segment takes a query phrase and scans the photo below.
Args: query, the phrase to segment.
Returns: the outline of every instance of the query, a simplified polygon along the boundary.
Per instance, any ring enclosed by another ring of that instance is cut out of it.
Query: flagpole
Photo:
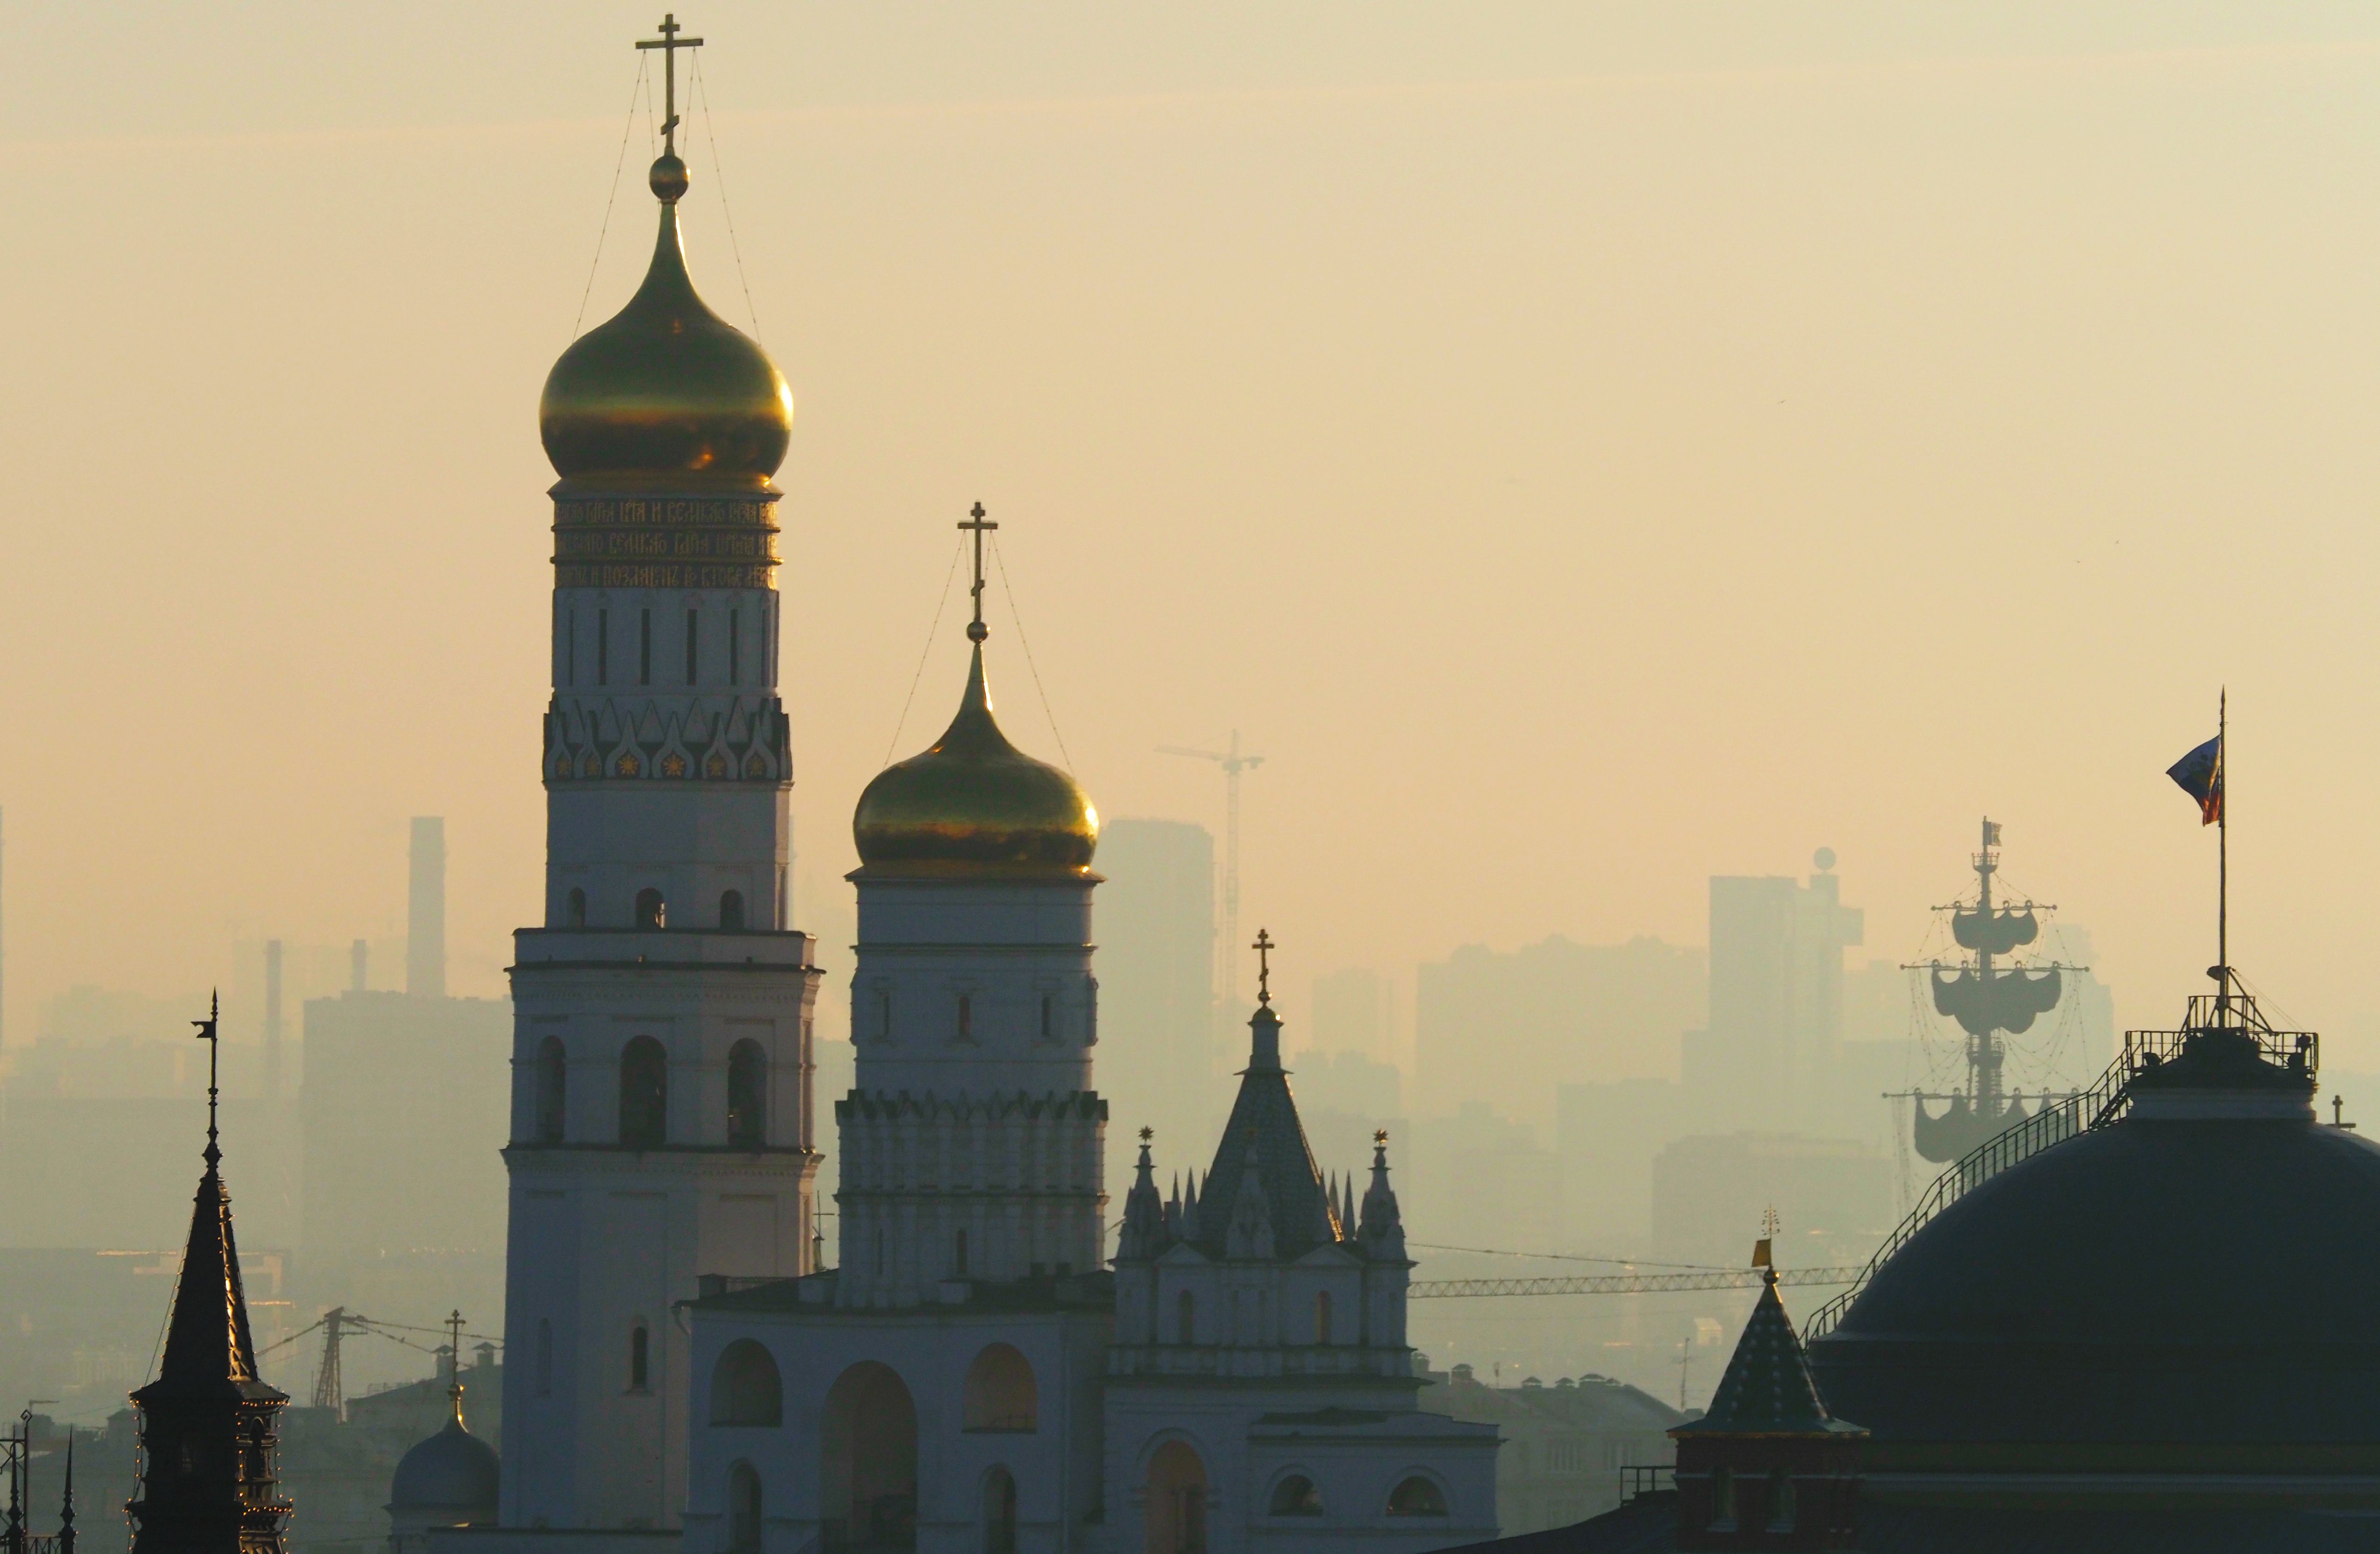
[[[2218,839],[2218,969],[2221,978],[2222,1009],[2228,1013],[2229,973],[2228,947],[2228,686],[2218,693],[2218,735],[2216,769],[2218,800],[2217,815]]]

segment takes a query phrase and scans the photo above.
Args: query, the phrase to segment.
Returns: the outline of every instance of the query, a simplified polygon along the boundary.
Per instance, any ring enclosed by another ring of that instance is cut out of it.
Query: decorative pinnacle
[[[1388,1131],[1384,1129],[1377,1129],[1373,1136],[1376,1147],[1384,1147],[1389,1137]]]
[[[197,1038],[210,1043],[207,1145],[202,1156],[211,1173],[216,1169],[222,1157],[218,1143],[217,1109],[218,1100],[219,1014],[219,991],[211,995],[210,1015],[206,1019],[191,1022],[197,1028]]]
[[[995,522],[987,521],[985,506],[978,501],[971,507],[969,519],[955,526],[962,531],[972,531],[974,541],[974,564],[972,587],[973,618],[965,632],[970,641],[980,645],[989,636],[983,614],[983,595],[985,588],[984,555],[984,540],[986,533],[1001,527]]]
[[[1278,947],[1278,941],[1270,940],[1268,929],[1260,927],[1258,936],[1251,947],[1257,950],[1259,955],[1259,1005],[1269,1008],[1269,956],[1270,949]]]
[[[1139,1138],[1145,1145],[1153,1139],[1154,1133],[1153,1127],[1144,1125],[1139,1131]]]

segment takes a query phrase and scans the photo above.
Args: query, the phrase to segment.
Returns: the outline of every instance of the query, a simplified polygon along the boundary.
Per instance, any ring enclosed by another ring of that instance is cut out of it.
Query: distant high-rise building
[[[446,993],[445,897],[445,844],[443,817],[415,817],[411,822],[408,882],[408,928],[406,991],[417,997],[443,998]]]
[[[1393,1062],[1393,986],[1386,977],[1365,968],[1348,968],[1316,979],[1313,987],[1312,1047],[1330,1053],[1353,1052],[1378,1062]]]
[[[1821,848],[1806,884],[1783,877],[1713,877],[1709,884],[1709,1024],[1684,1044],[1686,1088],[1706,1098],[1725,1116],[1750,1120],[1785,1098],[1798,1101],[1829,1078],[1843,1028],[1844,950],[1864,941],[1862,910],[1841,905],[1832,851]]]
[[[1100,1001],[1103,1013],[1099,1065],[1112,1120],[1127,1131],[1153,1125],[1161,1138],[1203,1139],[1228,1099],[1217,1060],[1217,1012],[1213,973],[1216,927],[1214,840],[1204,826],[1153,819],[1121,819],[1107,823],[1099,839],[1099,870],[1104,876],[1099,920]]]

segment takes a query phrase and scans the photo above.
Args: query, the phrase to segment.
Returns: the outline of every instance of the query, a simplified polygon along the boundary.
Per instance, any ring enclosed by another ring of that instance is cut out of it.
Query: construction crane
[[[1768,1269],[1753,1268],[1650,1274],[1566,1276],[1507,1279],[1458,1279],[1413,1281],[1407,1288],[1408,1299],[1568,1294],[1626,1294],[1758,1288]],[[1856,1266],[1776,1269],[1776,1281],[1779,1286],[1853,1284],[1865,1270]]]
[[[1238,730],[1233,730],[1227,752],[1172,747],[1159,747],[1158,752],[1216,762],[1226,775],[1227,799],[1226,847],[1223,883],[1222,964],[1227,1006],[1236,1014],[1240,997],[1237,967],[1239,886],[1240,784],[1243,772],[1262,765],[1265,757],[1241,753]]]

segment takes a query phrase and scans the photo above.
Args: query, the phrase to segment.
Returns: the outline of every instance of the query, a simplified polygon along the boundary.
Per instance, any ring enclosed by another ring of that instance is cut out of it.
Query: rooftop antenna
[[[1227,752],[1166,746],[1158,747],[1160,752],[1218,763],[1226,776],[1227,798],[1226,850],[1223,883],[1223,916],[1221,945],[1237,946],[1239,897],[1240,781],[1243,772],[1262,765],[1265,757],[1241,753],[1239,731],[1232,730]],[[1238,972],[1235,949],[1223,954],[1225,990],[1229,1006],[1236,1009],[1239,994]]]

